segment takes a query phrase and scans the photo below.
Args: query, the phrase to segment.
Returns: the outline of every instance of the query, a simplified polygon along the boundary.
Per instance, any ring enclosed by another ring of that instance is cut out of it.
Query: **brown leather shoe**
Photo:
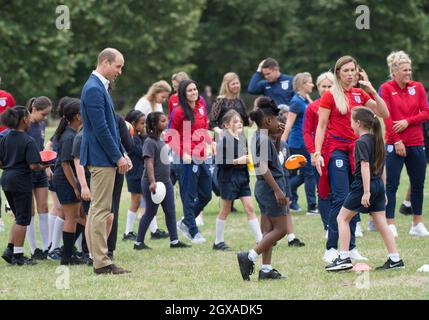
[[[97,274],[113,274],[113,275],[130,273],[131,271],[126,270],[120,267],[118,267],[113,264],[100,268],[96,269],[94,267],[94,273]]]

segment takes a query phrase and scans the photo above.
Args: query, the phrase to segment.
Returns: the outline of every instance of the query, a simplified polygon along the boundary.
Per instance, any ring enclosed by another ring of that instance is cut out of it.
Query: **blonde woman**
[[[386,215],[389,226],[394,236],[398,236],[396,228],[394,216],[396,201],[396,193],[399,185],[402,168],[405,162],[410,181],[411,191],[411,205],[413,213],[413,220],[409,234],[415,236],[429,236],[429,233],[422,221],[422,212],[426,166],[423,135],[421,123],[429,119],[429,111],[425,89],[421,82],[411,81],[412,75],[411,59],[404,51],[392,52],[387,58],[387,62],[390,71],[391,81],[384,83],[381,87],[381,94],[391,115],[385,120],[386,132],[385,138],[387,147],[386,166],[387,177],[386,186],[386,191],[388,202],[386,209]]]
[[[163,112],[162,104],[166,101],[168,97],[171,92],[171,87],[166,81],[162,80],[152,84],[147,93],[143,97],[139,99],[134,109],[142,112],[146,117],[149,113],[157,111],[159,112]]]
[[[222,131],[222,119],[226,112],[232,109],[237,111],[242,119],[244,126],[249,126],[249,116],[247,113],[247,108],[244,102],[240,96],[241,88],[241,84],[238,75],[232,72],[229,72],[224,75],[220,90],[218,97],[214,103],[209,117],[210,119],[210,127],[219,135]]]
[[[353,87],[356,81],[357,63],[352,56],[344,56],[337,60],[334,70],[334,80],[332,91],[327,91],[322,97],[320,102],[318,126],[316,131],[314,159],[320,176],[319,188],[325,187],[332,195],[331,205],[329,215],[329,228],[328,237],[324,259],[329,264],[338,257],[338,233],[337,216],[350,190],[350,180],[354,167],[353,151],[356,135],[351,127],[351,111],[354,107],[361,106],[369,107],[374,113],[382,118],[387,118],[389,114],[386,104],[373,87],[369,81],[358,81],[365,88],[368,94],[362,89]],[[351,259],[358,260],[366,260],[359,253],[355,247],[355,240],[356,216],[350,222],[351,233],[350,252]],[[325,141],[326,145],[323,156],[320,152]],[[374,98],[370,98],[369,92]]]

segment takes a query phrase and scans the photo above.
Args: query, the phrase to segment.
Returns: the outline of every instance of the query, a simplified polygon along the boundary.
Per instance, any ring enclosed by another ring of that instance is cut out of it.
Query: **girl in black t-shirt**
[[[362,107],[356,107],[352,110],[351,127],[360,137],[355,143],[355,148],[354,155],[355,165],[354,180],[351,186],[351,190],[346,199],[337,218],[341,248],[340,255],[334,262],[324,268],[328,271],[339,271],[351,269],[353,266],[350,256],[349,248],[350,238],[350,229],[349,225],[350,221],[358,212],[363,213],[368,213],[372,216],[375,226],[380,233],[387,248],[389,253],[387,262],[383,265],[375,269],[378,270],[387,270],[391,269],[404,268],[404,264],[399,255],[393,234],[389,228],[386,220],[385,207],[387,199],[385,191],[385,150],[380,121],[370,109]]]
[[[11,264],[18,265],[30,265],[35,264],[32,260],[24,257],[24,243],[27,226],[30,225],[32,212],[32,186],[31,177],[32,171],[44,170],[47,166],[42,166],[38,149],[34,140],[27,134],[30,124],[30,119],[28,109],[22,106],[15,106],[17,107],[7,109],[1,116],[0,122],[12,129],[9,133],[0,140],[0,168],[4,169],[1,180],[1,184],[11,209],[15,216],[15,221],[12,226],[8,245],[2,256],[4,260]]]
[[[84,264],[84,261],[73,255],[73,248],[75,241],[84,230],[86,219],[83,213],[81,213],[81,200],[72,153],[74,139],[78,132],[82,124],[80,112],[80,100],[75,98],[69,101],[63,108],[63,116],[55,133],[56,140],[58,141],[58,152],[53,179],[53,184],[62,207],[65,219],[63,233],[64,251],[61,260],[62,265]]]

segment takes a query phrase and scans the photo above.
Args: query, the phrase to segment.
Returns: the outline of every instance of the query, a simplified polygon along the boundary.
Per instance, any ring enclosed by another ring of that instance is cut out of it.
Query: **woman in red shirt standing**
[[[312,160],[312,164],[315,165],[314,157],[315,149],[314,140],[315,138],[319,115],[318,116],[319,110],[320,98],[309,104],[306,110],[304,119],[303,130],[303,136],[306,148],[310,154]],[[318,191],[318,207],[324,227],[324,231],[328,230],[329,205],[330,205],[329,199],[327,194],[321,194],[319,189]],[[331,72],[326,72],[318,76],[316,84],[320,97],[322,97],[326,91],[330,90],[333,84],[334,76]],[[322,146],[322,154],[324,149]]]
[[[169,144],[175,153],[180,156],[181,169],[180,170],[180,190],[184,214],[184,218],[177,222],[177,227],[184,235],[189,240],[196,244],[206,242],[205,238],[200,233],[196,224],[195,219],[209,202],[211,200],[212,186],[211,174],[207,162],[206,147],[207,143],[211,143],[211,137],[208,131],[208,117],[205,105],[199,96],[196,83],[192,80],[182,80],[179,85],[178,92],[179,104],[172,113],[171,128],[166,134],[165,139]]]
[[[387,61],[390,71],[391,81],[384,83],[381,87],[381,95],[385,101],[390,113],[389,118],[385,119],[386,133],[385,137],[387,146],[386,167],[387,174],[386,191],[388,202],[386,209],[386,217],[393,234],[397,237],[397,231],[395,225],[394,214],[396,203],[396,193],[399,185],[402,168],[405,163],[411,186],[411,206],[413,210],[413,223],[409,234],[417,236],[429,236],[429,233],[422,221],[423,194],[426,169],[426,163],[424,147],[424,141],[421,124],[429,118],[429,111],[426,93],[422,84],[411,80],[412,72],[411,61],[408,55],[402,51],[392,53],[388,56]]]
[[[351,127],[351,110],[357,106],[365,106],[370,108],[374,113],[383,118],[387,118],[389,114],[385,103],[369,81],[359,81],[360,84],[366,88],[367,93],[362,89],[353,87],[356,81],[357,63],[353,57],[343,56],[336,63],[334,70],[334,83],[331,91],[327,91],[321,99],[319,109],[319,118],[315,141],[315,152],[313,156],[315,160],[317,169],[320,175],[319,192],[323,191],[327,195],[330,190],[332,198],[329,216],[329,227],[328,238],[324,260],[329,263],[338,257],[338,232],[337,217],[345,199],[349,193],[354,165],[353,153],[355,140],[358,138]],[[366,260],[359,253],[355,247],[355,232],[357,217],[356,215],[350,223],[351,232],[350,253],[353,260]],[[326,146],[322,157],[321,151],[325,140]],[[369,95],[370,93],[374,98],[373,100]]]

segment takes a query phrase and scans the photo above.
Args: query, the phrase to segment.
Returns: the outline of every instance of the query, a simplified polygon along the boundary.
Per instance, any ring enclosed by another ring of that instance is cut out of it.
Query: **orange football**
[[[295,170],[300,168],[306,165],[307,163],[305,156],[297,154],[289,157],[285,163],[285,168],[289,170]]]

